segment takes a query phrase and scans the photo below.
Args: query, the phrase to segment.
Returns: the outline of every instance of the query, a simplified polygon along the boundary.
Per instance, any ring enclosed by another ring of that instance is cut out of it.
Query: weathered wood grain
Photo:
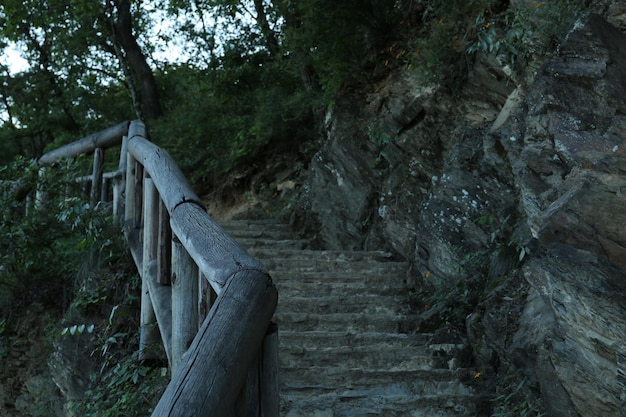
[[[182,173],[174,161],[168,153],[141,136],[137,135],[130,137],[128,145],[129,153],[144,166],[144,168],[152,177],[162,199],[170,214],[176,206],[182,203],[189,202],[194,202],[195,204],[202,205],[200,198],[195,193]]]
[[[171,281],[172,267],[172,233],[170,223],[170,218],[167,209],[161,200],[159,200],[158,239],[158,252],[157,256],[158,268],[158,282],[163,285],[169,285]]]
[[[139,360],[150,360],[158,358],[152,346],[159,340],[159,336],[155,312],[150,293],[150,283],[148,282],[150,277],[150,267],[153,260],[156,264],[156,258],[158,238],[158,195],[151,179],[145,177],[144,184],[144,205],[143,251],[142,260],[142,288],[140,312],[140,337]],[[156,268],[154,272],[156,276]]]
[[[172,331],[173,327],[172,320],[172,289],[170,286],[162,285],[157,282],[157,263],[153,259],[144,270],[143,280],[147,285],[148,291],[158,325],[158,328],[168,361],[171,365],[173,359],[172,354]]]
[[[260,350],[254,362],[249,370],[246,385],[246,389],[243,393],[245,398],[238,399],[238,402],[243,402],[246,407],[241,407],[243,411],[238,409],[237,412],[241,412],[241,417],[279,417],[279,392],[278,369],[278,326],[273,322],[269,325]]]
[[[270,278],[267,274],[258,270],[244,269],[236,272],[227,282],[188,351],[183,357],[171,381],[152,414],[153,417],[176,417],[199,416],[226,417],[232,413],[232,408],[248,374],[248,370],[258,354],[265,333],[277,304],[277,291]]]
[[[123,134],[124,136],[129,130],[129,122],[126,121],[117,125],[74,142],[56,149],[45,154],[38,160],[38,164],[42,165],[54,163],[64,158],[73,157],[83,154],[87,154],[92,152],[97,148],[107,148],[121,144]]]
[[[228,279],[238,271],[244,269],[253,269],[264,270],[260,263],[248,254],[246,250],[239,246],[237,242],[218,225],[210,217],[202,208],[194,204],[182,204],[177,206],[171,216],[170,222],[174,233],[183,244],[217,294],[220,294]]]
[[[116,221],[123,222],[123,217],[120,221],[120,217],[124,211],[125,203],[126,168],[127,162],[127,136],[123,136],[120,153],[120,159],[117,173],[119,176],[113,177],[113,216]]]
[[[91,206],[93,207],[97,204],[101,197],[102,191],[102,185],[104,162],[104,152],[102,148],[96,148],[94,151],[93,161],[92,182],[90,200]]]
[[[135,228],[134,220],[135,218],[135,206],[136,208],[135,200],[136,196],[135,187],[135,159],[129,154],[127,158],[124,192],[125,201],[124,208],[124,233],[127,241],[129,241],[129,235]]]
[[[174,373],[181,359],[182,355],[186,352],[198,330],[198,314],[196,306],[196,302],[198,295],[198,272],[197,267],[181,243],[176,239],[171,242],[172,246],[172,280],[171,284],[172,288],[172,359],[171,363],[172,373]]]

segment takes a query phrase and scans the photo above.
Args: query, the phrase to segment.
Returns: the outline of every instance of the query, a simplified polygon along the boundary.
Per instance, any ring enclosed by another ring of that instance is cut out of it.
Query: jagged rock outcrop
[[[517,78],[494,58],[481,57],[460,89],[452,93],[441,86],[422,86],[406,72],[393,74],[366,94],[352,94],[339,102],[328,119],[328,142],[313,160],[294,224],[303,232],[315,237],[318,246],[336,249],[382,249],[395,251],[414,265],[411,277],[418,288],[456,287],[462,282],[476,307],[466,322],[477,362],[483,366],[485,375],[502,373],[505,366],[514,369],[549,416],[624,415],[624,339],[626,335],[626,312],[622,304],[626,291],[626,53],[623,29],[624,2],[611,2],[604,17],[592,13],[580,20],[536,72]]]

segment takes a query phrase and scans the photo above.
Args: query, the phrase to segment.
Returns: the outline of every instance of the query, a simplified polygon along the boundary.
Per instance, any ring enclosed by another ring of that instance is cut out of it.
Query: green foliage
[[[91,2],[83,0],[64,0],[26,1],[6,0],[0,6],[0,44],[14,44],[22,53],[30,66],[16,74],[5,68],[0,73],[0,128],[1,152],[0,163],[7,164],[17,154],[30,158],[39,157],[50,143],[64,144],[132,117],[129,94],[120,87],[124,83],[109,35],[111,26],[102,2]]]
[[[39,299],[44,302],[58,303],[61,293],[72,285],[72,281],[85,257],[112,252],[114,237],[110,220],[106,215],[93,209],[80,198],[64,198],[63,191],[80,196],[80,191],[73,188],[77,174],[75,164],[65,164],[46,170],[46,174],[35,183],[37,168],[33,161],[18,157],[12,164],[0,168],[0,205],[3,215],[0,225],[0,309],[6,308],[16,299],[30,300]],[[28,200],[18,201],[15,197],[15,190],[18,185],[23,189],[31,190],[30,195],[34,198],[34,191],[38,186],[47,191],[48,199],[39,210],[35,210],[33,202]]]
[[[274,148],[297,146],[312,136],[312,116],[307,93],[300,88],[299,81],[283,70],[281,62],[275,62],[262,53],[245,56],[240,55],[243,51],[231,51],[220,59],[220,63],[205,70],[196,70],[186,67],[170,68],[159,77],[159,82],[164,86],[163,99],[167,114],[158,120],[151,132],[154,140],[169,150],[193,181],[207,181],[237,166],[249,162],[251,155],[256,155],[270,145]]]
[[[539,2],[532,7],[514,9],[510,8],[501,13],[495,14],[484,12],[477,15],[473,26],[468,35],[471,40],[466,50],[469,55],[480,52],[503,56],[507,63],[514,64],[519,60],[526,61],[534,54],[541,54],[553,48],[554,43],[558,41],[571,26],[573,22],[585,8],[587,1],[581,0],[568,0],[556,2]]]
[[[163,376],[160,368],[148,367],[139,363],[136,348],[139,344],[137,328],[138,322],[137,313],[139,309],[137,294],[140,290],[141,282],[139,277],[135,275],[130,281],[125,273],[105,276],[103,288],[95,287],[87,280],[83,280],[83,287],[79,292],[71,307],[74,315],[82,316],[102,307],[104,300],[117,303],[111,309],[108,319],[101,325],[82,323],[66,327],[62,330],[62,337],[78,337],[81,333],[92,340],[92,357],[98,371],[92,374],[89,388],[85,393],[84,400],[74,402],[71,408],[76,415],[97,417],[108,416],[141,416],[148,415],[164,389],[168,379]],[[116,295],[111,293],[120,286],[125,289]]]
[[[505,377],[498,383],[498,395],[492,400],[494,404],[491,417],[542,417],[543,415],[533,403],[527,399],[524,393],[526,380],[519,380],[513,372]]]
[[[165,387],[166,378],[161,375],[161,369],[139,365],[136,354],[129,354],[125,350],[121,356],[118,348],[115,364],[111,362],[98,373],[92,376],[92,388],[85,393],[85,399],[81,401],[75,401],[70,407],[76,415],[91,417],[143,416],[149,415]],[[112,354],[112,346],[135,345],[139,342],[130,336],[121,333],[110,337],[103,342],[101,351],[103,356]]]

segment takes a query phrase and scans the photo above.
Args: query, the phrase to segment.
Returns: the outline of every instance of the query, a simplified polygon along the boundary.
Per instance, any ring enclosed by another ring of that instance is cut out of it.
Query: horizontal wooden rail
[[[82,154],[89,154],[93,152],[98,148],[107,148],[121,144],[122,138],[128,132],[129,122],[124,122],[110,128],[86,137],[82,139],[61,147],[47,153],[42,156],[37,162],[41,165],[45,165],[53,163],[65,158],[72,158]]]

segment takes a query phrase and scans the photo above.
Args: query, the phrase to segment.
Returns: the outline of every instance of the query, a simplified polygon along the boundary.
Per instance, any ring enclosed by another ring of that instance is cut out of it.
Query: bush
[[[0,168],[0,205],[3,215],[0,227],[0,313],[11,307],[20,307],[36,300],[46,306],[67,307],[74,279],[85,260],[113,250],[115,235],[121,235],[106,214],[89,206],[83,198],[76,182],[78,163],[58,165],[47,170],[45,175],[37,179],[37,167],[35,161],[18,158],[12,163]],[[45,190],[48,199],[35,209],[35,191],[38,186]],[[29,198],[17,199],[15,189],[30,190]]]

